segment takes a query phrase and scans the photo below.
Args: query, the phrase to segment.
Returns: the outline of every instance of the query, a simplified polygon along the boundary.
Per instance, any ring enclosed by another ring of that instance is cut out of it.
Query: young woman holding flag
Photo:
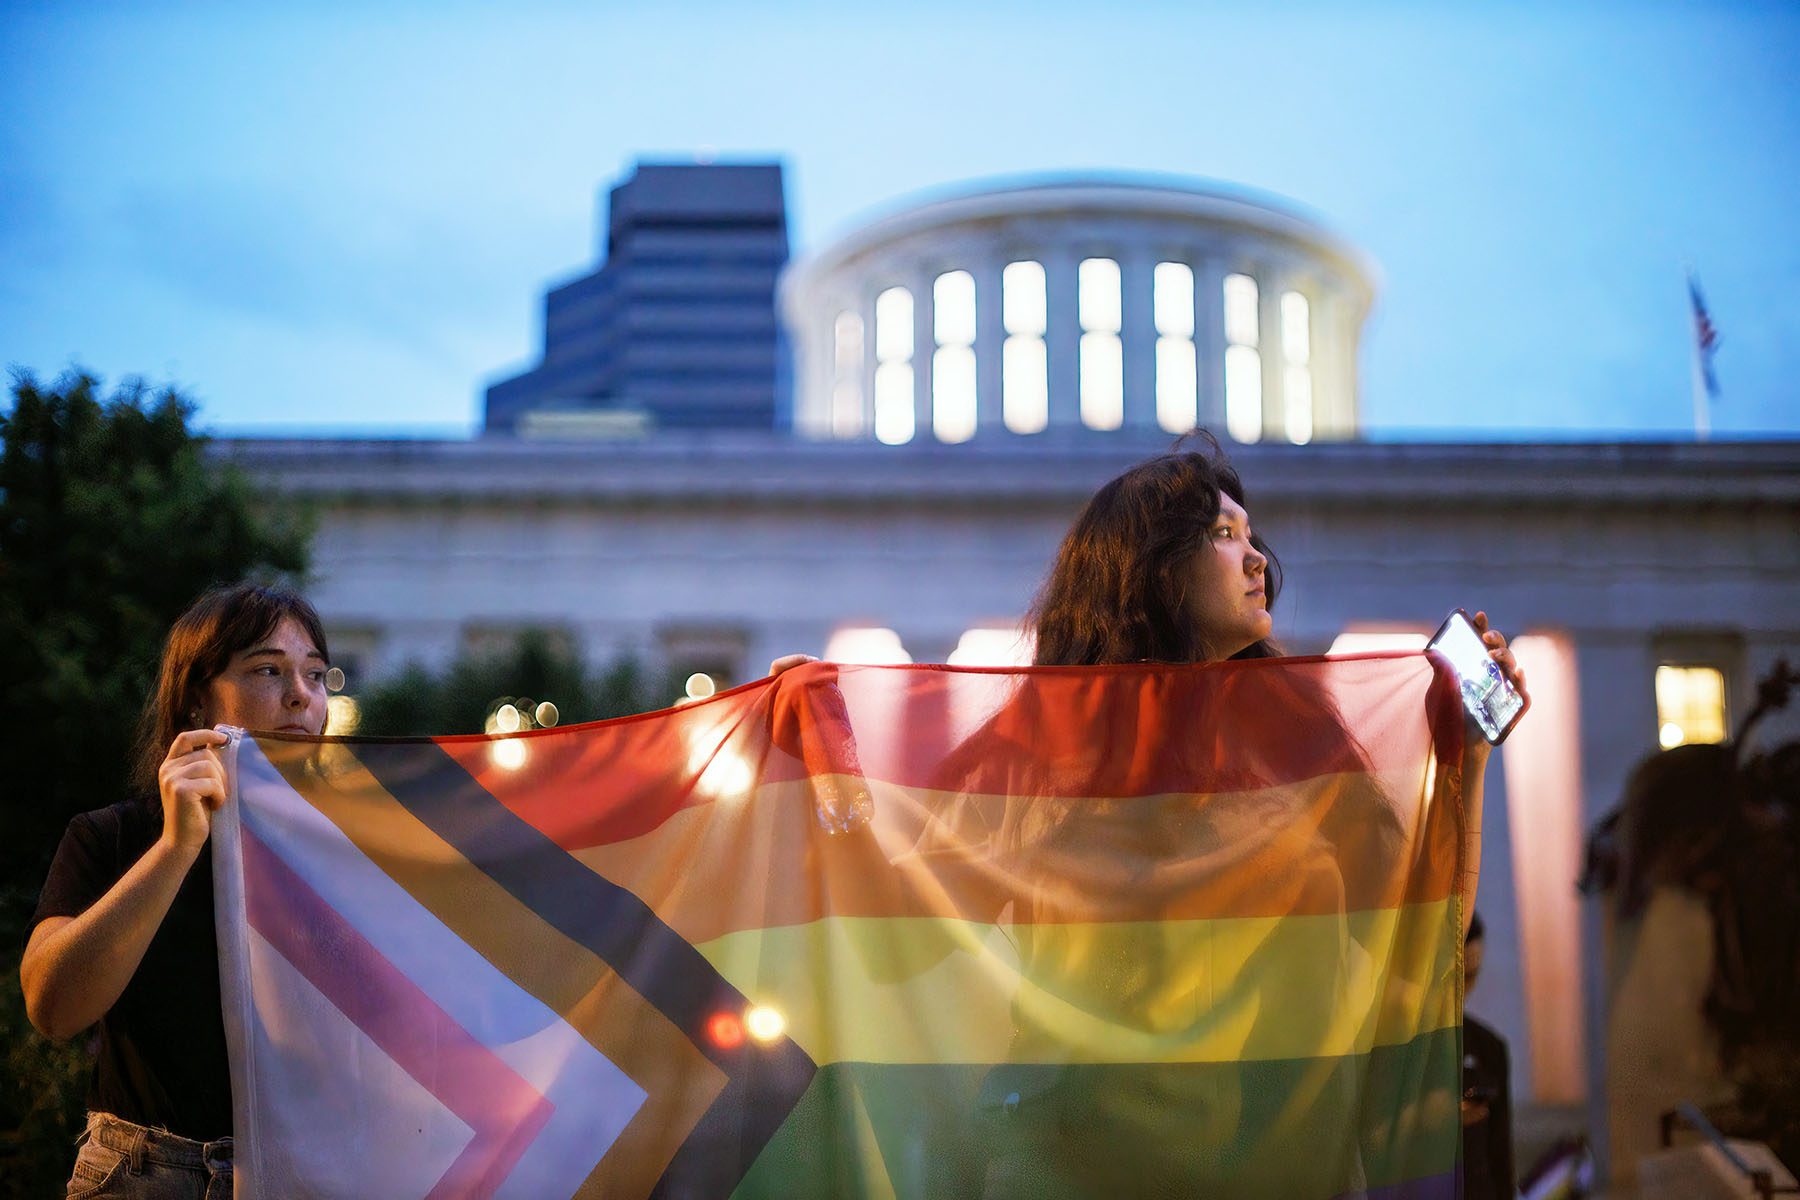
[[[232,1191],[231,1089],[221,1005],[208,839],[214,814],[227,798],[227,780],[217,751],[228,739],[214,725],[318,735],[326,729],[328,649],[324,628],[313,606],[294,592],[244,583],[204,593],[172,626],[144,714],[133,797],[74,818],[63,836],[38,904],[20,970],[28,1017],[45,1037],[66,1038],[98,1025],[98,1054],[87,1098],[89,1116],[67,1192],[70,1197],[222,1198]]]

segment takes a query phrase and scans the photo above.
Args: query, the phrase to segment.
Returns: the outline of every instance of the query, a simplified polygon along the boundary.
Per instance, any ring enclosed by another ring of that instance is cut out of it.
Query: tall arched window
[[[1166,431],[1179,434],[1192,430],[1197,422],[1197,375],[1195,339],[1194,275],[1189,265],[1175,262],[1157,263],[1153,277],[1153,311],[1157,338],[1155,348],[1155,398],[1158,423]]]
[[[1047,317],[1045,273],[1041,262],[1020,261],[1007,264],[1002,274],[1002,317],[1006,334],[1002,363],[1002,406],[1004,426],[1013,433],[1028,434],[1043,431],[1048,421],[1047,354],[1045,340]]]
[[[1262,368],[1259,347],[1258,288],[1255,280],[1246,274],[1232,274],[1224,277],[1223,298],[1226,350],[1225,373],[1227,430],[1232,438],[1241,443],[1259,442],[1263,434]]]
[[[908,443],[915,435],[913,355],[914,351],[914,306],[912,294],[905,287],[892,287],[877,295],[875,310],[875,343],[877,364],[875,376],[874,433],[881,442],[892,445]]]
[[[1121,287],[1119,266],[1114,259],[1091,258],[1081,261],[1078,270],[1078,313],[1081,330],[1079,353],[1079,404],[1082,423],[1092,430],[1117,430],[1123,422],[1123,363],[1121,341]]]
[[[967,271],[955,271],[938,275],[933,290],[934,349],[931,380],[933,433],[941,442],[956,443],[968,440],[976,430],[976,364],[974,346],[976,332],[975,291],[973,276]]]

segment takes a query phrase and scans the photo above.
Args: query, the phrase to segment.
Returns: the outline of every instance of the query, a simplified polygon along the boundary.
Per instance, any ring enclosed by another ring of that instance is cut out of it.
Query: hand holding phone
[[[1465,708],[1487,742],[1495,746],[1503,741],[1529,707],[1529,698],[1516,689],[1490,654],[1490,649],[1464,609],[1458,608],[1449,615],[1428,644],[1428,649],[1441,653],[1456,674]]]

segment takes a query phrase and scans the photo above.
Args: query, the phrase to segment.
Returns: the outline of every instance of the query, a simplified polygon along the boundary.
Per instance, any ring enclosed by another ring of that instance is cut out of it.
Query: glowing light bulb
[[[553,702],[543,701],[537,705],[534,715],[536,724],[541,727],[547,728],[557,725],[560,716],[558,708]]]
[[[744,1028],[738,1017],[733,1013],[721,1012],[715,1014],[708,1019],[705,1026],[707,1036],[715,1045],[723,1049],[733,1049],[741,1045],[744,1039]]]
[[[777,1040],[784,1034],[786,1026],[785,1019],[779,1011],[771,1007],[759,1005],[751,1008],[745,1014],[744,1027],[751,1037],[760,1042],[769,1043]]]
[[[1660,744],[1665,749],[1670,749],[1680,745],[1685,741],[1685,734],[1681,726],[1673,722],[1663,723],[1660,729]]]
[[[495,731],[503,733],[517,732],[521,726],[521,715],[517,707],[510,703],[501,705],[494,715]]]
[[[527,748],[522,740],[509,739],[495,742],[491,748],[490,755],[494,764],[503,770],[514,771],[522,767],[527,759]]]
[[[355,733],[360,722],[360,711],[358,703],[353,697],[346,695],[331,695],[327,702],[328,716],[326,728],[333,736],[347,736]]]

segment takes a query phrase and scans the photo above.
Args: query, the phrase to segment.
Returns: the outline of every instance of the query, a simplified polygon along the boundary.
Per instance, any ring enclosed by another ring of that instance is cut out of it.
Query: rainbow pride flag
[[[233,1076],[240,1197],[997,1197],[1158,1196],[1438,1198],[1459,1193],[1461,717],[1455,686],[1421,653],[1162,667],[978,670],[811,665],[670,711],[502,738],[234,740],[234,801],[222,808],[213,839],[224,1004]]]

